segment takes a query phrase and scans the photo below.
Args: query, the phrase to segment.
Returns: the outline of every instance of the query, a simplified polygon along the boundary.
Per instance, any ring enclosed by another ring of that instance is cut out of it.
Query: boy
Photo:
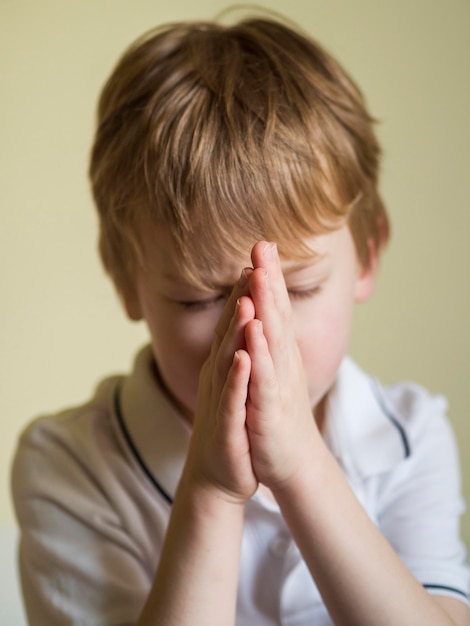
[[[313,41],[278,22],[256,18],[231,27],[194,23],[173,25],[153,31],[134,44],[119,62],[101,96],[90,174],[101,227],[100,252],[131,319],[147,321],[152,345],[139,352],[132,375],[104,380],[90,403],[35,422],[22,435],[13,470],[13,492],[22,534],[20,557],[23,590],[30,624],[289,625],[469,625],[467,575],[457,521],[462,510],[455,448],[443,401],[410,384],[383,389],[345,356],[354,303],[367,300],[372,295],[379,255],[388,238],[388,220],[377,190],[379,150],[361,94],[339,65]]]

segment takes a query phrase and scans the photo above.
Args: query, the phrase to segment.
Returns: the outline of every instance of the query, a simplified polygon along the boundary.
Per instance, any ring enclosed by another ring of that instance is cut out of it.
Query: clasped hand
[[[216,328],[210,354],[201,371],[193,434],[186,468],[194,479],[209,488],[216,489],[219,496],[241,503],[251,497],[260,482],[274,492],[287,487],[305,467],[313,453],[315,440],[319,435],[313,417],[309,399],[306,377],[296,342],[289,295],[286,287],[276,245],[260,241],[252,249],[252,268],[244,269],[227,302]]]

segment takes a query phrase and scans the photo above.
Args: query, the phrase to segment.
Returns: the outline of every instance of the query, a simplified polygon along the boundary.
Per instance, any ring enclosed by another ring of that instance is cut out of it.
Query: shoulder
[[[179,477],[179,469],[183,462],[189,436],[166,406],[151,372],[151,349],[147,346],[136,354],[133,370],[127,375],[107,378],[99,384],[92,398],[84,404],[66,409],[56,414],[41,416],[30,423],[20,436],[11,471],[11,489],[15,508],[20,525],[30,524],[40,509],[42,518],[45,512],[65,508],[74,515],[80,514],[85,521],[90,514],[96,517],[96,511],[111,510],[127,519],[133,506],[146,511],[150,507],[167,512],[168,499],[154,498],[155,488],[165,487],[165,492],[172,493]]]
[[[370,377],[370,384],[379,406],[383,413],[391,420],[396,420],[405,430],[412,443],[420,438],[427,429],[434,428],[450,430],[450,425],[447,418],[448,403],[444,396],[432,393],[421,385],[408,381],[399,382],[393,385],[385,385]]]
[[[154,498],[126,444],[116,418],[116,403],[119,389],[129,377],[116,376],[104,380],[89,401],[54,414],[41,416],[29,424],[20,437],[12,468],[11,481],[13,500],[20,531],[20,570],[26,605],[29,613],[34,614],[41,623],[92,623],[98,612],[113,615],[116,623],[129,623],[139,611],[148,589],[149,578],[161,547],[168,518],[167,510]],[[95,581],[99,579],[108,581],[106,592]],[[57,586],[57,572],[63,573]]]
[[[56,492],[72,481],[78,483],[92,483],[99,467],[106,463],[106,459],[117,446],[112,420],[114,391],[122,378],[112,377],[101,382],[90,400],[81,405],[65,409],[55,414],[41,416],[33,420],[20,435],[12,466],[12,487],[13,497],[18,506],[29,498],[44,496],[48,493]]]
[[[112,400],[115,388],[123,378],[119,376],[107,378],[99,383],[91,398],[78,405],[67,407],[57,412],[40,415],[32,420],[21,433],[19,440],[19,446],[39,444],[44,440],[51,438],[53,440],[57,438],[61,439],[69,437],[74,437],[89,430],[91,424],[108,418],[112,404]]]
[[[372,378],[370,383],[380,409],[399,432],[405,449],[405,457],[416,472],[418,467],[429,475],[431,471],[438,475],[435,479],[454,485],[456,489],[460,490],[460,475],[457,444],[452,426],[447,414],[448,410],[448,403],[444,396],[432,393],[422,386],[412,382],[406,381],[391,385],[384,385]]]
[[[19,449],[25,447],[40,448],[44,445],[55,446],[70,440],[79,445],[80,440],[96,437],[101,429],[108,424],[112,412],[114,391],[123,378],[117,376],[108,378],[99,383],[92,397],[82,404],[66,408],[54,413],[42,415],[33,419],[26,427],[20,435],[19,442]]]
[[[404,381],[391,385],[386,385],[366,373],[348,357],[342,364],[335,386],[330,395],[329,402],[330,412],[329,417],[332,440],[352,473],[363,477],[380,474],[398,468],[404,463],[411,464],[424,456],[439,453],[439,459],[457,458],[457,451],[451,425],[447,417],[447,401],[443,396],[432,393],[414,382]]]
[[[465,564],[466,558],[466,549],[460,537],[459,520],[465,509],[465,503],[463,499],[458,449],[452,426],[447,416],[447,400],[442,396],[431,393],[421,386],[410,382],[402,382],[388,387],[370,379],[380,409],[401,433],[407,452],[393,470],[377,477],[375,482],[377,517],[382,532],[416,577],[430,593],[445,595],[468,602],[469,571]]]

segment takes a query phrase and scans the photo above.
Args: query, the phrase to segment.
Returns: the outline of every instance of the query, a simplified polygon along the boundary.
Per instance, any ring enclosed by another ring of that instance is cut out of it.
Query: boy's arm
[[[335,460],[327,449],[318,447],[315,461],[310,468],[299,469],[299,474],[276,490],[274,494],[299,548],[321,593],[335,624],[355,624],[363,626],[387,624],[440,626],[451,625],[468,626],[470,619],[467,605],[455,599],[434,597],[428,594],[405,566],[366,514],[354,495]]]
[[[371,521],[354,495],[337,463],[325,445],[312,417],[301,361],[290,324],[290,307],[276,250],[264,244],[258,244],[253,253],[254,271],[250,279],[250,289],[258,319],[248,323],[246,331],[247,346],[252,363],[247,421],[255,472],[259,480],[271,488],[286,521],[336,625],[377,626],[395,624],[402,626],[424,624],[428,626],[470,625],[467,607],[458,601],[449,599],[438,600],[429,595],[415,579]]]
[[[250,359],[243,348],[245,325],[255,315],[251,300],[243,296],[246,278],[243,274],[240,283],[235,287],[218,324],[210,356],[201,373],[198,402],[188,458],[175,498],[169,525],[153,586],[137,625],[186,626],[197,624],[224,626],[234,623],[244,510],[244,503],[256,490],[257,482],[252,469],[245,423],[247,392],[250,370]]]
[[[238,578],[240,547],[243,522],[243,504],[225,500],[214,490],[195,487],[190,477],[186,477],[181,480],[173,506],[173,511],[154,583],[137,625],[169,626],[234,624],[236,594]]]

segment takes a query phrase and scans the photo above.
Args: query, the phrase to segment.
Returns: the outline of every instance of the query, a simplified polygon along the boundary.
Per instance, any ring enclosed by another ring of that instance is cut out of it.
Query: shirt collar
[[[350,358],[346,357],[341,366],[335,383],[330,392],[327,405],[327,416],[325,432],[325,439],[347,475],[354,477],[364,478],[386,472],[394,468],[410,454],[410,447],[408,437],[404,427],[387,400],[386,393],[376,380],[365,374]]]
[[[137,354],[131,374],[125,378],[119,393],[119,406],[122,422],[138,460],[160,489],[173,499],[184,466],[191,434],[191,427],[172,405],[157,383],[153,370],[153,357],[151,346],[146,346]]]

